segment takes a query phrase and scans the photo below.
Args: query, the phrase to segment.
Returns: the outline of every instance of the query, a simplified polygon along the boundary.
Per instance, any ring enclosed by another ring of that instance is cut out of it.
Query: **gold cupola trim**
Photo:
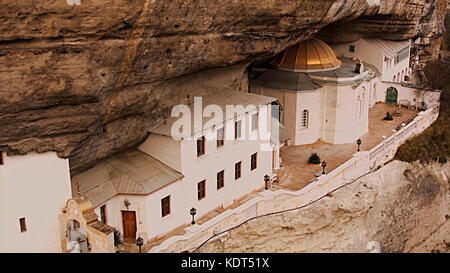
[[[311,39],[303,41],[286,49],[286,50],[278,54],[270,64],[279,70],[282,70],[296,72],[313,72],[336,69],[341,66],[342,62],[337,58],[334,52],[327,44],[320,40],[312,37]]]

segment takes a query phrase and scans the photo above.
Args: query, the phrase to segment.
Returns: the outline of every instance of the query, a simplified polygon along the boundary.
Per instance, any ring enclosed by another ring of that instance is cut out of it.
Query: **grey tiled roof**
[[[303,73],[305,72],[290,72],[270,69],[262,73],[254,80],[251,83],[255,85],[290,91],[310,91],[320,89],[324,83],[342,84],[358,84],[374,76],[371,66],[364,66],[364,72],[369,72],[355,79],[351,79],[361,74],[355,72],[356,61],[346,58],[342,58],[342,65],[335,69],[322,71]],[[349,78],[349,81],[341,81],[345,78]]]
[[[118,194],[136,194],[145,195],[153,192],[182,178],[183,175],[154,158],[139,150],[133,150],[118,154],[99,163],[92,168],[78,174],[72,178],[72,193],[75,198],[77,195],[77,183],[79,183],[81,195],[87,197],[92,203],[95,208]]]
[[[391,58],[395,57],[398,53],[407,47],[411,44],[410,40],[402,41],[394,41],[379,39],[366,39],[366,41],[367,41],[379,50],[380,50],[380,52],[387,57]]]
[[[251,84],[262,86],[275,89],[281,89],[291,91],[303,91],[320,89],[322,86],[315,82],[309,77],[305,73],[297,72],[285,71],[270,69],[261,74],[257,79],[251,82]]]
[[[360,74],[355,72],[355,68],[356,62],[353,61],[353,62],[348,59],[344,60],[347,61],[342,63],[341,67],[337,68],[337,69],[325,71],[313,72],[307,73],[312,76],[316,76],[339,79],[340,78],[349,78],[354,77],[360,75]],[[365,65],[364,70],[364,72],[370,71],[369,70]]]

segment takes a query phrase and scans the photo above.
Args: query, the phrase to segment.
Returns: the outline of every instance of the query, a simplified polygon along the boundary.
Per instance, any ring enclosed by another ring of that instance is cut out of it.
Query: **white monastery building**
[[[360,59],[369,64],[373,65],[381,74],[381,81],[392,82],[405,82],[405,76],[410,76],[410,62],[411,40],[401,41],[391,41],[379,39],[359,39],[357,42],[340,44],[333,47],[334,51],[338,57],[344,57]]]
[[[61,242],[65,237],[65,231],[58,218],[67,201],[71,198],[69,160],[60,158],[53,152],[41,153],[31,153],[19,156],[7,156],[5,152],[0,152],[0,252],[61,252]]]
[[[410,42],[394,42],[373,39],[369,40],[361,39],[355,43],[335,45],[335,50],[320,40],[313,38],[290,47],[275,57],[267,67],[255,67],[250,82],[250,91],[254,93],[276,97],[281,105],[280,121],[286,128],[291,145],[311,144],[319,140],[334,144],[352,143],[368,132],[368,109],[377,102],[384,101],[386,97],[383,81],[397,81],[407,75],[409,70],[409,56]],[[340,59],[336,58],[335,51],[341,55]]]
[[[206,106],[215,105],[226,114],[226,106],[243,105],[232,117],[219,120],[215,123],[209,122],[210,118],[200,116],[203,126],[196,131],[193,124],[200,120],[192,115],[190,121],[192,130],[181,139],[173,139],[172,128],[180,118],[173,117],[153,126],[149,130],[150,134],[146,141],[135,150],[122,153],[105,160],[94,167],[72,178],[73,191],[79,183],[81,195],[85,196],[92,202],[96,212],[103,222],[122,231],[126,241],[133,242],[139,236],[146,240],[162,235],[180,226],[191,222],[190,209],[194,207],[196,211],[196,219],[217,208],[225,208],[238,199],[253,191],[265,187],[264,175],[271,176],[274,169],[278,168],[278,146],[270,140],[270,105],[276,98],[241,92],[228,91],[209,94],[202,97],[202,104],[200,113],[204,113]],[[188,105],[191,113],[195,113],[194,104]],[[268,134],[266,139],[259,138],[260,132]]]

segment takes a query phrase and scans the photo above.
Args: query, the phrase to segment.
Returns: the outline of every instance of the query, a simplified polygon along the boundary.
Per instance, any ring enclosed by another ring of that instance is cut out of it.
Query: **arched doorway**
[[[392,87],[391,87],[387,89],[386,98],[386,103],[389,104],[397,105],[398,94],[398,90],[396,88]]]

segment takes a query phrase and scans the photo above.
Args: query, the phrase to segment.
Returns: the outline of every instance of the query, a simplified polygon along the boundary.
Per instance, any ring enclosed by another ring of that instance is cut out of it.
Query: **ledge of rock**
[[[393,161],[382,168],[338,190],[305,208],[289,212],[262,217],[252,220],[201,247],[197,252],[360,252],[449,252],[450,244],[450,192],[449,188],[450,164],[442,165],[435,163],[424,166],[417,163],[411,164],[399,161]]]
[[[57,151],[59,156],[70,158],[73,174],[114,153],[137,145],[145,139],[147,125],[169,115],[172,105],[189,101],[195,93],[229,89],[247,90],[245,68],[249,63],[272,56],[293,44],[318,34],[329,42],[353,40],[359,37],[378,37],[390,39],[420,38],[420,47],[416,53],[433,56],[442,32],[442,16],[445,12],[445,0],[360,0],[294,1],[286,0],[242,1],[228,0],[219,2],[194,0],[188,1],[175,0],[95,1],[39,1],[35,0],[17,1],[8,0],[0,2],[0,142],[0,149],[11,154],[23,154],[33,151]],[[68,5],[77,2],[81,5]]]

